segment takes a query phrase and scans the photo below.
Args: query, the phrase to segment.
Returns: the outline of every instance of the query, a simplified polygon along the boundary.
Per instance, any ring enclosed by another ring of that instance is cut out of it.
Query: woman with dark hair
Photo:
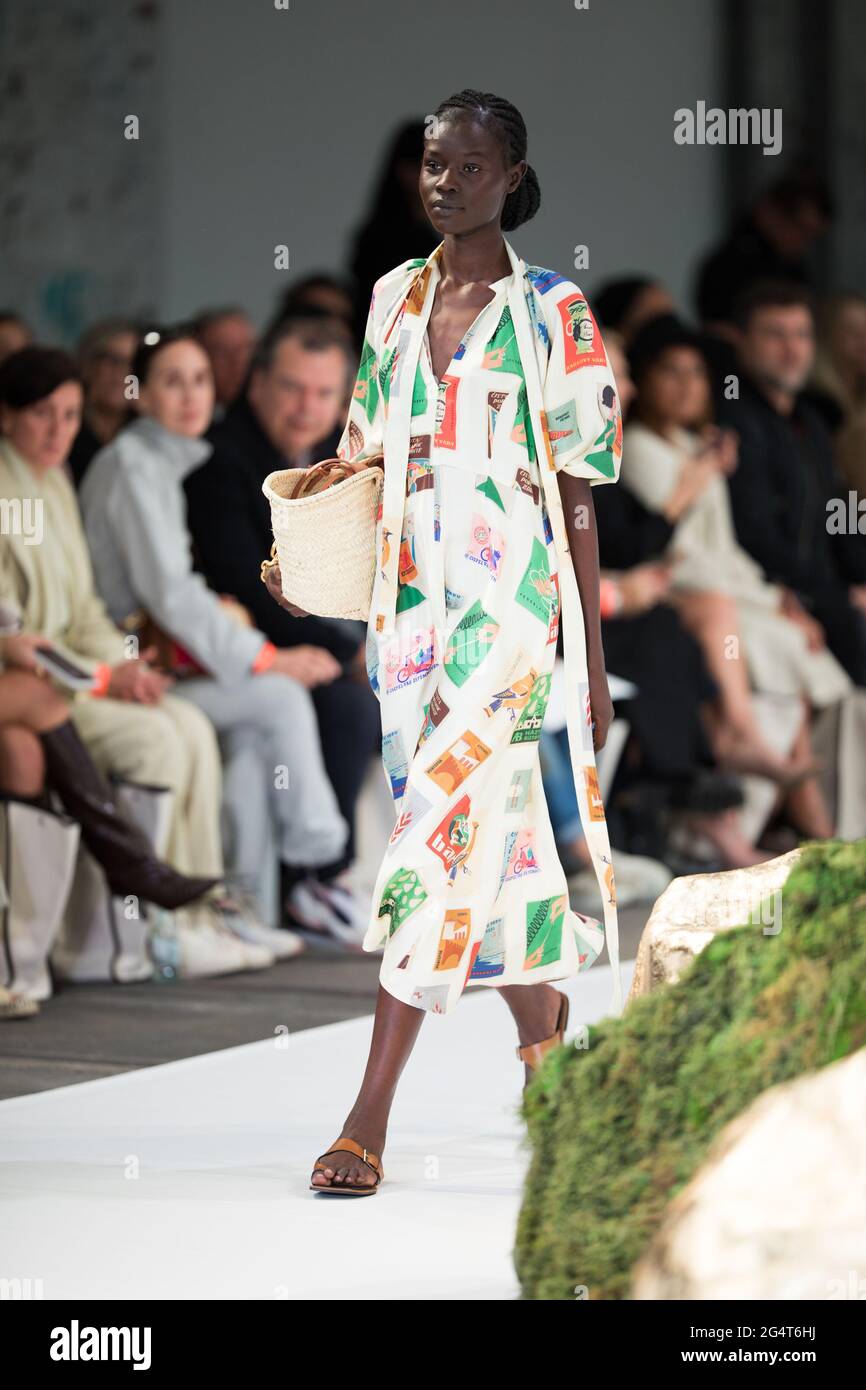
[[[0,599],[20,615],[22,634],[4,637],[0,651],[0,719],[38,736],[47,780],[82,827],[83,838],[106,871],[112,887],[170,908],[196,899],[219,882],[219,864],[189,862],[183,824],[189,781],[200,776],[207,785],[206,758],[211,755],[211,774],[218,776],[212,732],[202,719],[172,721],[175,701],[164,694],[165,682],[141,659],[127,660],[123,635],[112,625],[93,589],[89,561],[74,494],[61,468],[81,420],[82,391],[76,363],[62,350],[33,346],[12,355],[0,367],[0,489],[9,520],[0,533]],[[177,795],[170,852],[193,877],[157,861],[144,835],[118,814],[102,771],[117,772],[133,781],[171,786]],[[39,646],[52,648],[97,678],[89,694],[74,701],[70,713],[62,699],[34,698]]]
[[[360,369],[338,453],[351,461],[384,451],[385,477],[368,639],[368,673],[381,705],[384,762],[397,807],[397,821],[377,878],[365,950],[384,948],[372,1045],[362,1088],[336,1143],[315,1163],[311,1185],[315,1191],[367,1195],[377,1190],[388,1115],[398,1079],[426,1012],[449,1013],[469,983],[496,986],[514,1015],[526,1077],[565,1033],[568,999],[551,984],[591,966],[607,940],[614,974],[614,1008],[621,1007],[613,870],[593,755],[604,745],[612,714],[600,637],[598,557],[590,487],[617,478],[621,434],[615,383],[595,320],[580,289],[555,271],[524,263],[502,234],[530,221],[541,203],[538,177],[528,161],[526,125],[514,105],[495,94],[464,90],[443,101],[429,121],[418,187],[427,218],[440,240],[428,259],[408,259],[377,280],[369,309]],[[581,814],[604,907],[605,926],[572,910],[543,792],[538,750],[557,644],[561,601],[571,750]]]
[[[135,353],[132,370],[138,382],[137,419],[94,459],[79,494],[98,587],[115,621],[154,634],[164,667],[177,676],[180,702],[210,719],[219,736],[225,760],[225,820],[233,881],[255,898],[263,922],[256,939],[283,955],[302,948],[301,938],[283,927],[283,907],[278,898],[280,862],[298,873],[288,897],[315,899],[310,908],[311,926],[353,948],[361,931],[345,879],[347,827],[325,767],[311,688],[340,672],[340,665],[327,651],[279,647],[254,625],[249,611],[232,596],[217,594],[194,569],[183,479],[212,455],[213,445],[202,437],[212,417],[214,390],[209,358],[187,325],[147,333]]]
[[[361,343],[372,287],[377,278],[411,254],[428,253],[437,243],[437,234],[428,221],[418,190],[418,174],[424,150],[425,125],[421,120],[409,120],[397,128],[385,153],[366,217],[356,234],[349,267],[355,282],[355,338]]]
[[[832,704],[846,696],[851,682],[831,653],[814,641],[813,620],[789,617],[780,588],[767,582],[760,567],[739,545],[733,523],[727,478],[737,464],[736,436],[712,425],[709,374],[698,335],[673,316],[662,316],[645,325],[632,344],[630,360],[637,387],[636,402],[625,431],[624,485],[648,510],[660,514],[673,528],[667,551],[672,562],[672,599],[684,624],[699,643],[719,691],[710,733],[718,763],[732,771],[751,772],[777,781],[786,793],[788,814],[803,833],[819,839],[832,833],[832,822],[818,784],[809,733],[808,709]],[[785,758],[768,745],[756,719],[751,691],[805,700],[803,723],[791,753]]]

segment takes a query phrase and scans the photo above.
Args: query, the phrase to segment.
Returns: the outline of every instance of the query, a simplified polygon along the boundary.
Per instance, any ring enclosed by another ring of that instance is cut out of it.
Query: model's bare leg
[[[399,1078],[413,1047],[426,1011],[404,1003],[393,996],[380,983],[369,1055],[360,1091],[340,1131],[378,1156],[382,1156],[390,1111]],[[339,1185],[344,1182],[375,1185],[376,1175],[373,1167],[347,1151],[334,1151],[330,1167],[314,1172],[310,1181],[319,1186]]]
[[[497,992],[503,997],[511,1012],[517,1025],[519,1044],[523,1046],[542,1041],[551,1035],[556,1028],[560,1005],[560,991],[548,983],[538,983],[531,985],[512,985],[499,987]],[[525,1063],[525,1082],[529,1081],[533,1070]]]

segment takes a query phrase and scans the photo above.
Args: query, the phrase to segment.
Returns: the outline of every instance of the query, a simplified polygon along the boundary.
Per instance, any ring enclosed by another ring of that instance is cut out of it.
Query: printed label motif
[[[452,744],[426,770],[427,776],[449,794],[456,790],[475,768],[479,766],[491,754],[491,749],[486,745],[470,730],[466,730],[463,735]]]
[[[462,867],[467,873],[466,862],[473,849],[477,838],[478,822],[470,820],[471,803],[468,795],[464,795],[446,814],[427,841],[427,845],[441,861],[446,870],[449,886],[455,881],[458,869]]]
[[[421,879],[415,870],[403,868],[391,875],[384,888],[378,911],[378,919],[386,916],[390,917],[389,939],[407,919],[421,906],[428,896]]]
[[[483,608],[480,602],[476,601],[459,622],[451,636],[445,653],[444,668],[451,681],[458,687],[462,686],[487,655],[499,629],[499,625]]]
[[[535,535],[532,540],[532,549],[530,559],[516,592],[515,599],[519,603],[547,626],[549,625],[552,605],[554,600],[555,587],[551,579],[549,562],[546,547]]]
[[[418,750],[427,740],[433,731],[449,712],[449,708],[443,699],[438,688],[432,694],[430,702],[423,707],[424,718],[416,747],[416,755]]]
[[[459,965],[471,934],[471,913],[469,909],[446,910],[433,970],[450,970]]]
[[[584,783],[588,800],[590,819],[596,822],[605,822],[605,814],[599,786],[596,768],[589,766],[583,768]]]
[[[470,972],[469,979],[493,978],[503,974],[505,962],[505,922],[503,917],[499,917],[487,923],[477,956]]]
[[[534,830],[529,828],[507,832],[504,848],[503,863],[500,875],[500,890],[504,883],[525,877],[530,874],[538,872],[538,865],[535,851]]]
[[[568,905],[566,896],[562,895],[528,903],[526,909],[526,948],[524,969],[529,970],[556,963],[561,957],[562,930]]]
[[[493,458],[493,442],[495,430],[502,404],[508,398],[508,391],[496,391],[487,392],[487,458]]]
[[[489,525],[480,513],[474,513],[472,520],[469,545],[465,553],[466,558],[472,562],[487,569],[494,580],[498,579],[505,548],[505,539],[502,533]]]
[[[431,802],[421,795],[416,788],[412,787],[408,790],[393,830],[389,840],[389,846],[392,850],[399,842],[407,830],[421,819],[430,808]]]
[[[579,295],[567,296],[558,302],[557,308],[562,320],[565,362],[565,369],[567,373],[587,365],[606,366],[606,357],[600,333],[591,310],[584,296]]]
[[[520,813],[524,811],[529,801],[530,796],[532,769],[522,769],[514,772],[506,797],[505,810],[507,814]]]
[[[547,672],[537,678],[522,716],[509,741],[513,744],[539,741],[549,696],[552,676]]]
[[[550,576],[551,588],[551,606],[547,641],[546,646],[556,642],[558,638],[559,626],[560,598],[558,572],[554,571]]]
[[[523,709],[529,699],[537,677],[536,669],[532,668],[526,674],[495,694],[489,705],[484,707],[484,711],[489,717],[493,717],[500,709],[506,709],[510,722],[515,722],[519,711]]]
[[[528,469],[522,467],[517,469],[516,474],[516,481],[519,488],[522,492],[531,497],[536,504],[539,502],[540,490],[538,485],[533,483]]]
[[[417,987],[412,992],[409,1000],[414,1007],[436,1014],[445,1014],[447,1010],[447,1002],[449,986],[444,985]]]
[[[582,752],[593,753],[592,731],[591,726],[592,722],[589,687],[588,681],[579,681],[578,686],[578,696],[583,717],[580,724]]]
[[[390,693],[399,689],[406,688],[424,679],[435,666],[435,630],[431,627],[404,634],[398,634],[385,648],[382,661],[386,678],[386,690]]]
[[[434,445],[439,448],[452,450],[456,449],[456,400],[461,378],[445,375],[439,384],[436,408]]]
[[[580,444],[580,438],[577,427],[576,404],[573,399],[564,404],[546,412],[548,434],[552,451],[554,456],[566,454]]]
[[[408,773],[408,761],[399,728],[384,733],[382,738],[383,760],[390,782],[393,796],[395,800],[401,798],[405,790]]]

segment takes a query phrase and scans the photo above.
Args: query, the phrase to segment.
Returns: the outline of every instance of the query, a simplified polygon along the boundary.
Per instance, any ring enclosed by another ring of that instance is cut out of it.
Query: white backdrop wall
[[[207,302],[238,300],[261,322],[288,278],[273,268],[273,245],[289,246],[290,274],[343,266],[351,231],[362,215],[391,129],[408,117],[426,115],[449,93],[467,85],[500,93],[520,107],[529,129],[529,158],[540,178],[543,203],[535,220],[513,234],[513,244],[529,260],[563,270],[589,290],[609,275],[643,269],[659,275],[679,295],[689,295],[694,259],[719,235],[725,148],[677,146],[673,141],[674,109],[703,100],[724,104],[719,15],[717,0],[591,0],[584,12],[567,0],[439,0],[426,5],[397,0],[290,0],[289,10],[276,10],[271,0],[175,0],[163,10],[162,308],[169,316],[189,314]],[[573,247],[589,245],[589,270],[573,271]]]

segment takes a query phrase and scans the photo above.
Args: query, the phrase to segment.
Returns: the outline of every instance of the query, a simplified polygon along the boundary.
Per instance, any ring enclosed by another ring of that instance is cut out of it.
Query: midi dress
[[[414,374],[402,529],[391,533],[379,514],[376,542],[381,559],[367,639],[367,671],[381,706],[383,763],[397,817],[376,881],[364,950],[384,950],[379,981],[396,999],[436,1014],[450,1013],[466,986],[528,984],[570,977],[593,963],[605,943],[601,923],[572,910],[545,800],[539,761],[539,743],[557,647],[560,581],[550,519],[540,483],[539,459],[508,299],[515,271],[490,285],[493,297],[467,329],[441,381],[434,374],[425,330]],[[389,381],[387,354],[367,337],[350,415],[337,453],[348,458],[380,447]],[[604,410],[612,377],[606,370],[598,382],[598,417],[593,416],[598,477],[615,477],[618,411]],[[399,547],[393,631],[378,632],[372,618],[391,547]],[[586,769],[589,812],[605,819],[593,766]],[[582,736],[592,748],[588,686],[583,687]]]

